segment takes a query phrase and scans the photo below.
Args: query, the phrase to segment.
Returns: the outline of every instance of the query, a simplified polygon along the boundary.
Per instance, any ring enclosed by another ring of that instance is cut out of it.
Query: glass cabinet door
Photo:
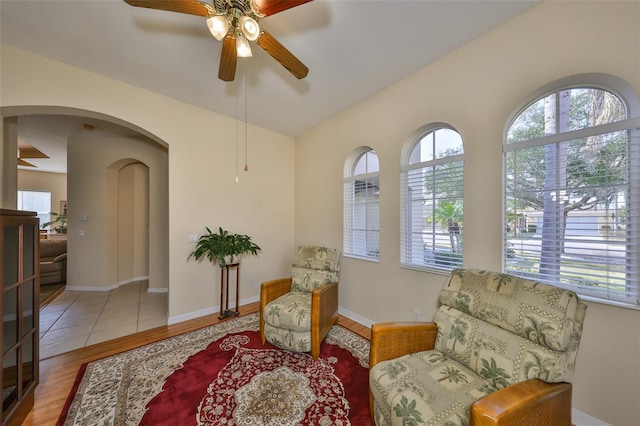
[[[2,324],[0,328],[0,337],[2,349],[2,368],[0,372],[0,381],[2,385],[2,408],[0,424],[4,424],[6,420],[21,421],[18,415],[28,412],[28,407],[23,407],[27,401],[30,405],[34,402],[32,396],[38,381],[39,275],[38,259],[39,247],[38,220],[34,213],[0,209],[0,256],[2,260],[0,264],[0,317]]]

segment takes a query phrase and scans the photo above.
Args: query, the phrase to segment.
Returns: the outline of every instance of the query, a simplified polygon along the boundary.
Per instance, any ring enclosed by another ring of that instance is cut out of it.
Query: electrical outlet
[[[255,282],[253,277],[249,278],[249,283],[250,287],[254,287],[255,286]]]
[[[414,310],[414,321],[419,321],[421,316],[421,312],[417,310]]]

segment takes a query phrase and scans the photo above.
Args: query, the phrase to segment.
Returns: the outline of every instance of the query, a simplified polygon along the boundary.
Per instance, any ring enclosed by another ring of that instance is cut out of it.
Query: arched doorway
[[[148,293],[163,293],[166,301],[168,294],[168,145],[135,126],[118,119],[87,111],[72,110],[68,108],[34,107],[9,108],[4,106],[0,111],[5,121],[19,121],[20,117],[39,115],[79,124],[79,128],[69,133],[69,139],[73,139],[84,150],[93,143],[109,150],[77,153],[72,143],[68,152],[70,163],[69,180],[86,182],[85,186],[69,185],[69,264],[68,285],[76,291],[99,294],[113,291],[137,280],[148,281]],[[106,183],[112,167],[117,171],[115,199],[113,190]],[[87,165],[91,158],[112,159],[101,167]],[[3,139],[3,143],[14,145],[4,152],[16,152],[17,134],[14,140]],[[135,153],[139,147],[153,153],[151,160]],[[162,311],[166,321],[168,305],[165,300]],[[106,249],[113,243],[108,241],[113,237],[114,251]],[[15,191],[15,188],[2,188],[5,193]],[[111,209],[124,204],[125,209]],[[93,265],[94,258],[103,263]],[[116,218],[111,222],[112,212]],[[82,126],[86,122],[94,124]],[[131,256],[125,255],[128,249]]]
[[[107,203],[114,211],[108,218],[108,244],[114,245],[117,271],[116,279],[118,285],[149,278],[149,167],[141,162],[130,160],[120,160],[108,168],[108,199]]]

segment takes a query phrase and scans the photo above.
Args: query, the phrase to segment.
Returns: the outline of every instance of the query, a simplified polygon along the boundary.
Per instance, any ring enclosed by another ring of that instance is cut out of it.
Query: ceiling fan
[[[199,0],[124,0],[128,5],[208,17],[206,23],[211,33],[219,41],[223,41],[218,76],[222,81],[234,81],[238,57],[246,57],[251,56],[249,41],[253,41],[275,59],[297,78],[302,80],[308,73],[308,68],[288,50],[272,36],[259,26],[258,21],[263,18],[311,1],[312,0],[213,0],[212,5]]]
[[[36,148],[29,146],[29,147],[25,146],[18,149],[18,153],[17,164],[20,166],[31,167],[38,168],[35,165],[25,160],[26,159],[45,159],[50,157],[48,156]]]

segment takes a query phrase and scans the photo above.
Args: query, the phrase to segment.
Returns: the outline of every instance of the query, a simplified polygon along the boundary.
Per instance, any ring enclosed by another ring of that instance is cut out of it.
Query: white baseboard
[[[342,308],[339,307],[338,312],[341,315],[359,323],[369,328],[373,325],[373,321],[352,312],[346,309]]]
[[[168,289],[167,287],[161,288],[153,288],[149,287],[147,291],[149,293],[168,293]]]
[[[65,285],[65,290],[76,291],[83,291],[102,292],[114,290],[121,286],[135,282],[147,280],[150,278],[147,276],[142,276],[140,277],[134,277],[134,278],[122,281],[110,286],[103,286],[99,287],[89,286],[75,286]],[[151,291],[151,289],[147,292],[167,292],[169,289],[152,289],[155,290],[162,290],[160,291]]]
[[[596,418],[575,409],[572,409],[572,423],[576,426],[611,426],[610,424],[602,421]]]
[[[65,290],[73,291],[77,291],[100,292],[104,292],[113,290],[119,287],[120,286],[116,284],[111,286],[106,287],[102,286],[101,287],[87,286],[73,286],[67,285],[65,286]]]
[[[135,277],[116,283],[117,286],[120,286],[140,281],[146,280],[150,279],[148,275],[146,276]]]
[[[214,314],[220,312],[220,305],[216,305],[211,307],[174,316],[168,317],[168,324],[170,325],[189,320],[195,319],[204,316]],[[344,316],[368,327],[372,327],[373,321],[358,315],[344,308],[339,308],[339,314]],[[259,296],[253,296],[248,298],[240,299],[239,306],[241,306],[260,301]]]
[[[185,321],[195,319],[204,316],[209,315],[216,314],[220,312],[220,305],[215,305],[215,306],[175,316],[168,317],[168,325],[171,325]],[[242,306],[259,301],[259,296],[255,296],[239,300],[239,306]]]
[[[175,316],[170,316],[168,319],[168,325],[171,325],[205,316],[214,314],[219,312],[219,305],[211,307]]]

